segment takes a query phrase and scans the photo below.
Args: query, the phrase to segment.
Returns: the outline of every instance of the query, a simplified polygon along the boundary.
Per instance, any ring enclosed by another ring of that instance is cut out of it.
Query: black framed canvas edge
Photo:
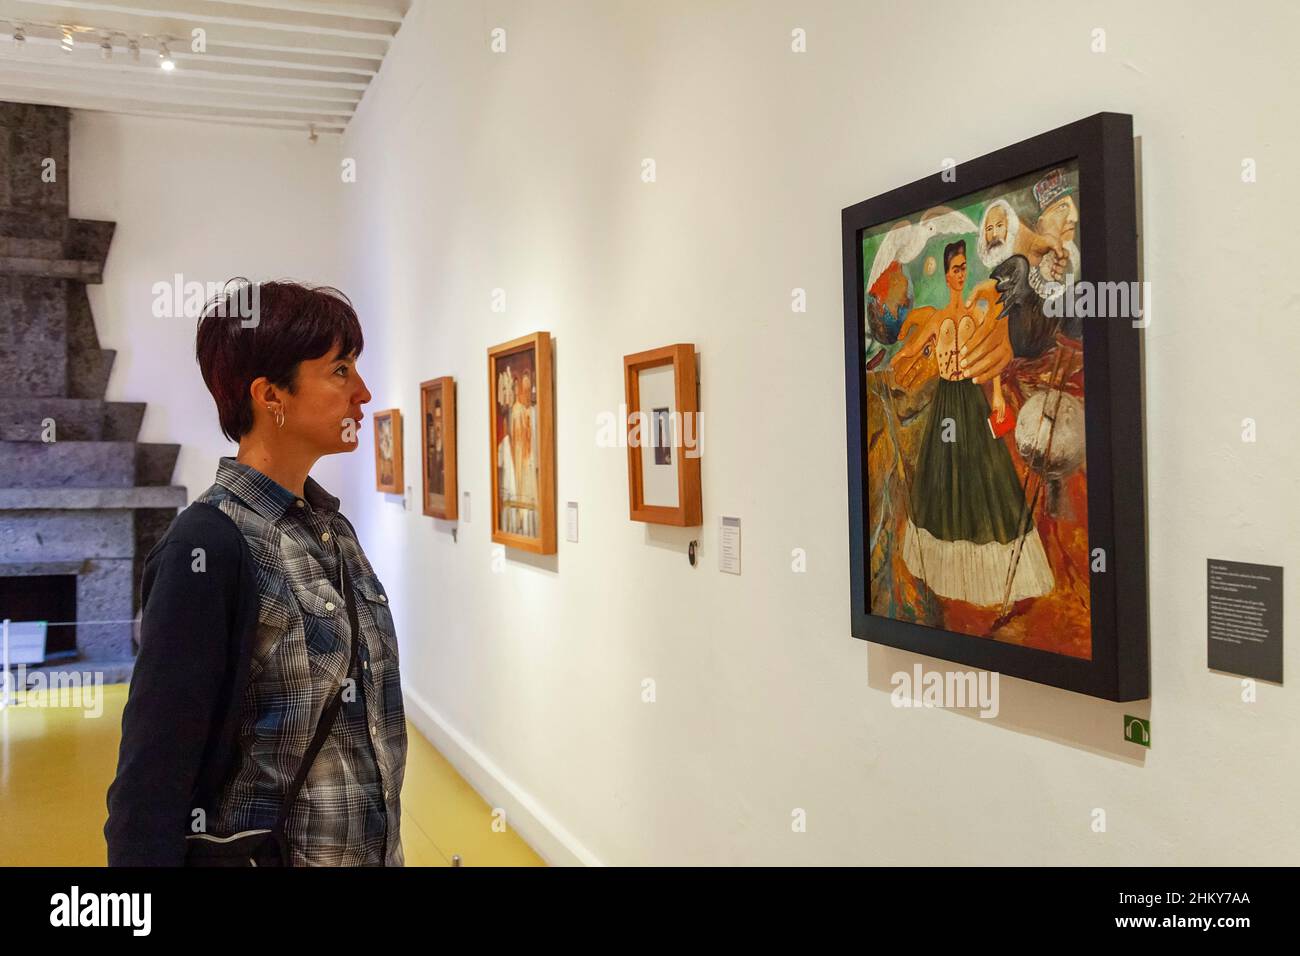
[[[867,504],[863,452],[866,417],[861,231],[1069,160],[1078,160],[1082,233],[1080,248],[1087,282],[1137,282],[1137,215],[1132,115],[1102,112],[958,165],[950,182],[939,172],[842,209],[846,400],[852,637],[1113,701],[1145,700],[1149,693],[1147,578],[1140,332],[1127,317],[1085,319],[1084,343],[1086,451],[1088,474],[1089,549],[1105,549],[1106,571],[1090,573],[1092,658],[1088,660],[871,614],[868,601]]]

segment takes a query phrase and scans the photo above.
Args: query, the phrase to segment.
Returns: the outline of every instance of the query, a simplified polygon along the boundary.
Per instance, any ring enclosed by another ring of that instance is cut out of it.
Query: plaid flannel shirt
[[[362,639],[358,657],[361,677],[353,701],[346,698],[293,806],[286,827],[295,866],[344,865],[405,865],[400,836],[400,799],[407,745],[396,634],[387,596],[363,551],[349,521],[338,510],[339,500],[308,476],[301,499],[258,470],[223,455],[214,484],[196,500],[215,505],[232,518],[248,542],[256,567],[260,607],[247,689],[243,695],[234,762],[215,801],[215,819],[209,818],[207,832],[221,836],[274,825],[283,794],[287,791],[328,702],[346,676],[350,653],[351,627],[342,592],[339,562],[341,554],[351,575]]]

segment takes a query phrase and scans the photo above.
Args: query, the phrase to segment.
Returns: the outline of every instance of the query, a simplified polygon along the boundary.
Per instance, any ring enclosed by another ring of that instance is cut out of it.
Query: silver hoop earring
[[[283,428],[284,422],[284,412],[282,407],[274,407],[270,405],[266,405],[267,409],[273,414],[279,428]]]

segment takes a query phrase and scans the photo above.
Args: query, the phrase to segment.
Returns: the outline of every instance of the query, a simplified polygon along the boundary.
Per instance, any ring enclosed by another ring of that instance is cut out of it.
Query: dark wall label
[[[1279,683],[1283,681],[1283,567],[1209,559],[1208,567],[1208,666],[1212,669]]]

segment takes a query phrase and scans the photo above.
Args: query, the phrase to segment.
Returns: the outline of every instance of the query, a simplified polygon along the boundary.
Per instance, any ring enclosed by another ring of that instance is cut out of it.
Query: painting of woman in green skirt
[[[866,413],[863,453],[867,487],[870,610],[876,615],[1085,659],[1091,656],[1091,586],[1086,440],[1080,419],[1084,396],[1083,325],[1049,306],[1069,282],[1081,278],[1079,182],[1077,160],[1037,170],[864,230],[861,237]]]
[[[981,387],[960,368],[961,347],[971,341],[983,323],[999,321],[996,293],[985,285],[969,301],[964,297],[967,272],[966,241],[959,239],[944,246],[943,265],[949,296],[945,306],[914,309],[900,333],[900,339],[921,344],[920,353],[933,358],[939,376],[912,478],[902,557],[909,571],[940,596],[989,607],[1049,593],[1054,583],[1051,568],[1025,502],[1023,488],[1005,441],[995,433],[1008,414],[999,376],[993,377],[991,406]]]

